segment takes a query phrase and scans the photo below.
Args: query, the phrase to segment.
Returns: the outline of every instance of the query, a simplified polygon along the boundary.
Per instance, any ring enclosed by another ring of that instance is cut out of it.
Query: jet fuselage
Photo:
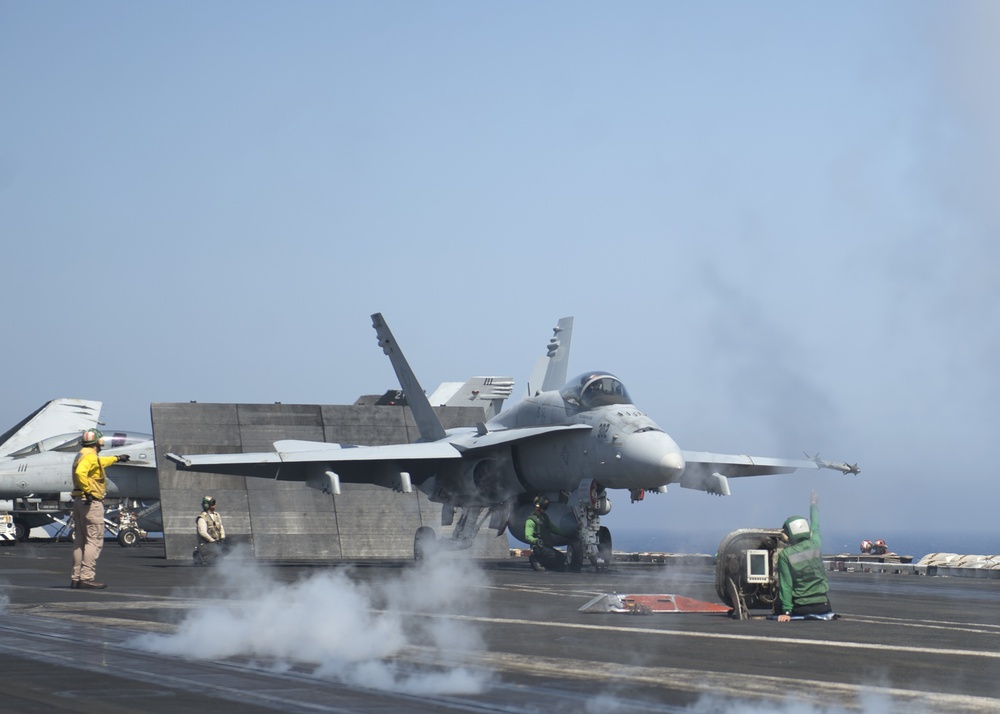
[[[582,480],[593,480],[598,495],[608,488],[652,490],[680,480],[684,470],[684,460],[676,443],[659,426],[632,403],[620,381],[606,372],[593,372],[573,380],[561,391],[545,392],[525,399],[485,424],[489,433],[545,427],[581,426],[586,428],[540,431],[536,437],[502,443],[488,450],[476,451],[478,433],[472,430],[450,431],[447,440],[461,452],[474,455],[443,469],[421,487],[431,499],[447,503],[459,501],[485,507],[495,506],[523,493],[563,492],[577,490]],[[606,388],[606,395],[597,400],[585,396],[598,383]]]
[[[46,439],[11,455],[0,458],[0,500],[15,499],[43,494],[57,494],[73,491],[72,466],[80,447],[80,434],[68,434]],[[109,447],[102,450],[101,455],[110,456],[128,453],[131,459],[128,463],[114,465],[106,470],[108,496],[147,499],[159,499],[158,481],[155,468],[155,453],[151,435],[131,432],[110,432],[104,437]]]

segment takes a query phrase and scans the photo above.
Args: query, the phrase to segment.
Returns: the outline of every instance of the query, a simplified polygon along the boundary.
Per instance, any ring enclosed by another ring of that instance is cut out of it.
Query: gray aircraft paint
[[[562,388],[541,390],[474,428],[444,430],[381,314],[371,315],[380,346],[389,357],[423,439],[420,443],[361,446],[305,441],[276,441],[275,451],[238,454],[165,455],[181,469],[302,482],[335,495],[341,483],[368,483],[406,492],[415,487],[442,506],[442,525],[452,525],[456,512],[462,511],[447,547],[466,548],[485,524],[501,533],[507,528],[520,539],[535,496],[545,494],[552,500],[550,515],[556,523],[571,525],[569,537],[557,538],[554,545],[568,545],[596,564],[610,552],[610,535],[599,521],[611,508],[607,490],[625,489],[635,501],[648,491],[664,492],[671,483],[720,495],[729,494],[728,479],[824,468],[856,474],[858,467],[816,459],[790,459],[683,451],[671,437],[633,403],[623,384],[608,371],[587,372],[565,382],[573,318],[560,319],[549,345],[543,387],[565,381]]]

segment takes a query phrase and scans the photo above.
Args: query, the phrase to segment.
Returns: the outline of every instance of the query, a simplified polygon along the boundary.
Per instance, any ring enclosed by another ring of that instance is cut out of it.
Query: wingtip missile
[[[841,471],[844,475],[848,474],[859,475],[861,470],[857,462],[853,465],[846,463],[831,462],[821,459],[818,452],[815,456],[811,456],[806,452],[804,452],[807,459],[815,463],[818,467]]]

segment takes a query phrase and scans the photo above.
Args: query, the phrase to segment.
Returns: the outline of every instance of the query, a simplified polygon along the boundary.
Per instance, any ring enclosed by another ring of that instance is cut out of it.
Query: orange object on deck
[[[678,613],[729,613],[731,609],[728,605],[709,602],[672,594],[604,594],[596,597],[580,608],[581,612],[635,614]]]

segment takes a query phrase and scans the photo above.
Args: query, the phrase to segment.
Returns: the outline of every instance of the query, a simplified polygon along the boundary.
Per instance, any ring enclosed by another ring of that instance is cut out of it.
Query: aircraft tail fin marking
[[[546,370],[541,385],[541,391],[551,391],[560,389],[566,384],[568,364],[573,325],[573,317],[565,317],[560,319],[553,331],[553,335],[548,344],[546,357],[542,359],[547,361]]]
[[[76,432],[82,432],[97,426],[102,403],[97,401],[64,398],[51,400],[0,436],[0,456],[10,454],[49,437]]]
[[[376,331],[379,343],[385,354],[389,357],[421,436],[426,441],[437,441],[445,438],[446,434],[442,424],[433,410],[426,395],[417,380],[385,321],[380,313],[376,313],[371,316],[373,326]]]
[[[484,410],[487,421],[501,412],[504,401],[511,396],[514,386],[514,380],[510,377],[472,377],[464,383],[451,382],[443,383],[427,398],[432,406],[484,406]]]

